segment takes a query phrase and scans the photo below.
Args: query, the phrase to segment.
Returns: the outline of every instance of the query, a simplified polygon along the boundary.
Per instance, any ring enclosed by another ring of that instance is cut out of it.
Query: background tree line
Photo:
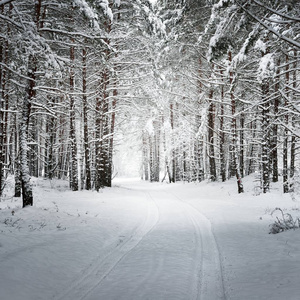
[[[295,181],[299,180],[297,169],[299,165],[299,23],[300,4],[296,1],[224,1],[162,1],[153,10],[163,20],[166,44],[161,44],[159,37],[157,45],[161,45],[160,75],[165,78],[158,83],[164,100],[164,109],[157,101],[157,113],[150,131],[146,125],[144,144],[144,178],[153,172],[151,165],[161,163],[172,181],[183,180],[193,181],[206,179],[223,181],[236,176],[238,192],[243,192],[242,177],[256,172],[260,190],[265,193],[270,189],[271,182],[277,182],[282,174],[284,194],[294,190]],[[165,144],[169,146],[160,152],[163,156],[154,163],[158,144],[163,149]],[[155,176],[149,178],[155,181]]]
[[[300,4],[296,1],[222,0],[218,1],[194,0],[122,1],[94,0],[52,1],[44,0],[28,1],[0,0],[0,82],[1,98],[0,115],[0,185],[2,193],[8,174],[13,173],[15,177],[16,196],[23,194],[23,206],[32,205],[33,198],[30,176],[43,176],[47,178],[68,178],[72,190],[100,188],[111,185],[113,173],[113,154],[118,144],[130,139],[129,133],[133,133],[140,148],[141,177],[151,181],[165,180],[176,181],[226,180],[236,176],[239,193],[243,191],[242,177],[257,172],[261,190],[267,193],[271,183],[283,178],[283,192],[290,192],[296,187],[299,150],[299,64]]]

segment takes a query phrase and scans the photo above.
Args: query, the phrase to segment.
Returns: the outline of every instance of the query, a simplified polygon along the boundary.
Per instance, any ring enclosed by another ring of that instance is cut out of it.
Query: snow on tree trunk
[[[229,74],[230,89],[231,105],[231,139],[230,150],[232,161],[232,167],[235,174],[237,180],[238,192],[238,193],[242,193],[244,192],[243,188],[241,171],[240,168],[240,164],[238,155],[237,142],[237,130],[236,109],[236,101],[234,93],[233,71],[230,71]],[[228,59],[231,64],[232,61],[232,54],[230,50],[228,53]]]
[[[109,76],[108,71],[106,68],[102,73],[102,77],[100,86],[101,92],[101,96],[97,97],[96,104],[96,163],[95,186],[97,192],[99,189],[110,185],[107,181],[108,154],[109,149],[108,138],[109,133],[108,130],[108,97],[107,86],[109,82]]]
[[[148,139],[149,147],[149,161],[150,181],[153,182],[158,182],[159,180],[160,166],[160,132],[159,127],[160,123],[158,120],[154,120],[156,121],[153,121],[153,132],[149,135]]]
[[[170,105],[170,117],[171,133],[173,145],[173,148],[171,152],[172,169],[171,182],[175,183],[176,179],[176,151],[174,147],[174,106],[172,102]]]
[[[143,160],[142,158],[143,166],[144,180],[148,181],[149,179],[149,159],[148,155],[149,151],[148,149],[149,147],[147,141],[147,134],[144,130],[143,134],[143,138],[142,136],[143,142],[143,148],[142,152]]]
[[[29,65],[28,76],[28,80],[26,89],[26,93],[23,99],[21,119],[19,140],[20,146],[20,174],[22,191],[23,207],[28,206],[33,206],[33,198],[32,187],[30,181],[29,167],[28,158],[28,128],[31,109],[31,101],[34,96],[35,76],[35,67],[31,69]],[[35,59],[30,56],[31,66],[34,66]]]
[[[224,121],[224,87],[222,84],[221,89],[221,98],[220,117],[219,133],[220,137],[219,139],[220,157],[220,172],[221,174],[222,182],[225,182],[226,180],[226,170],[225,151],[224,149],[225,145],[225,140]],[[223,77],[223,73],[222,70],[220,72],[221,78]]]
[[[102,148],[101,146],[102,151],[100,153],[100,173],[101,187],[110,187],[111,183],[108,179],[110,170],[109,169],[109,134],[109,119],[108,115],[109,111],[109,94],[108,90],[109,80],[109,70],[105,69],[103,73],[103,123]]]
[[[17,153],[19,153],[19,132],[20,134],[19,127],[19,122],[18,124],[19,119],[16,113],[13,118],[13,122],[12,147],[12,157],[11,157],[14,167],[14,176],[15,186],[14,197],[21,197],[21,187],[20,168],[20,159],[19,154],[17,157]]]
[[[47,156],[47,162],[45,166],[46,168],[46,173],[45,171],[46,176],[50,179],[52,179],[54,175],[55,165],[54,159],[54,155],[55,137],[55,130],[56,120],[54,116],[50,116],[47,121],[46,130],[48,134],[48,139],[46,143],[46,147],[47,153],[46,158]]]
[[[26,114],[24,114],[24,108],[23,110],[23,119],[20,128],[20,155],[21,177],[22,194],[23,202],[23,207],[28,206],[32,206],[33,204],[33,200],[32,187],[30,183],[29,167],[28,162],[28,157],[27,159],[28,153],[27,132],[27,128],[26,119],[24,122],[24,118],[26,118]],[[25,102],[24,100],[23,104],[24,105],[28,105],[24,103]]]
[[[99,95],[96,99],[96,105],[95,110],[96,114],[95,127],[95,176],[94,180],[95,184],[95,188],[98,192],[101,187],[102,189],[101,182],[101,154],[102,148],[103,128],[103,115],[102,100]]]
[[[213,94],[213,91],[212,88],[209,92],[209,99],[208,118],[208,146],[209,158],[210,176],[210,180],[212,181],[216,181],[217,179],[216,166],[215,158],[214,143],[214,116],[215,112],[214,111]]]
[[[82,71],[82,89],[83,97],[82,95],[83,105],[83,131],[84,147],[85,169],[85,189],[90,191],[91,187],[91,180],[90,159],[90,149],[89,140],[88,119],[88,113],[87,92],[87,64],[86,66],[87,51],[85,47],[84,47],[82,51],[82,64],[83,62]]]
[[[296,136],[292,131],[291,141],[290,160],[290,184],[289,188],[290,192],[294,191],[293,178],[295,174],[296,164],[296,153],[297,155],[296,148],[296,144],[297,140]],[[297,60],[294,60],[293,67],[293,82],[292,86],[293,88],[292,97],[292,101],[297,101],[297,74]],[[292,115],[292,128],[295,128],[296,124],[296,117]],[[297,51],[295,48],[294,53],[294,57],[297,57]]]
[[[77,152],[76,134],[75,129],[75,101],[74,97],[75,79],[74,63],[75,59],[75,50],[73,45],[70,49],[70,58],[71,64],[69,78],[70,87],[69,104],[69,134],[70,156],[69,177],[70,183],[70,187],[72,191],[78,191],[78,175]],[[75,42],[72,37],[72,42]]]
[[[14,197],[21,197],[22,193],[21,195],[22,189],[21,179],[20,170],[20,162],[16,162],[15,165],[15,173],[14,171],[15,182]]]
[[[269,95],[269,86],[268,79],[264,79],[262,83],[262,98],[263,96],[262,102],[263,102],[261,106],[262,112],[262,118],[261,122],[262,132],[262,143],[261,147],[262,147],[261,153],[262,175],[262,185],[263,193],[265,193],[269,191],[270,187],[270,136],[269,127],[270,123],[269,117],[270,119],[269,111],[270,107],[269,106],[269,101],[267,100]]]
[[[272,134],[271,156],[272,164],[272,173],[273,171],[272,177],[272,181],[274,182],[278,182],[278,114],[279,110],[280,96],[276,95],[274,99],[273,112],[274,116]],[[277,67],[276,74],[277,80],[275,84],[275,94],[279,94],[279,87],[280,77],[279,79],[280,70],[279,65],[280,67],[280,58],[278,58],[277,63]]]
[[[240,126],[239,130],[240,134],[240,140],[239,144],[240,146],[239,161],[241,177],[242,179],[244,176],[244,135],[245,127],[244,129],[245,123],[245,114],[242,112],[240,115]]]
[[[4,185],[4,170],[5,162],[4,143],[4,99],[2,95],[1,94],[0,105],[0,195],[1,197]],[[0,69],[0,83],[2,86],[2,72]],[[0,53],[2,53],[2,47],[0,47]],[[0,57],[0,62],[2,59],[2,57]]]
[[[9,80],[9,72],[4,68],[0,68],[0,92],[1,90],[0,97],[0,197],[2,194],[5,183],[5,179],[7,171],[6,169],[7,159],[6,159],[8,151],[7,135],[8,119],[8,101],[9,93],[7,89],[7,84]],[[0,38],[0,62],[6,65],[8,64],[9,54],[9,45],[8,40]],[[6,29],[8,35],[10,32],[10,26],[8,25]],[[9,9],[11,12],[12,6],[11,8],[11,4]]]
[[[289,117],[287,113],[285,113],[285,126],[283,130],[283,168],[282,172],[283,174],[283,190],[284,194],[289,192],[288,171],[288,133]],[[285,78],[286,90],[285,101],[284,105],[287,109],[288,103],[289,92],[288,87],[290,78],[289,67],[289,58],[287,53],[286,58],[286,71]]]

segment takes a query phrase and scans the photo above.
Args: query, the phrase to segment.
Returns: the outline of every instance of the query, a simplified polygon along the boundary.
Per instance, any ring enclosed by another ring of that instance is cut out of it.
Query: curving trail
[[[130,236],[115,240],[115,242],[108,246],[105,250],[105,256],[102,251],[101,256],[100,255],[93,259],[92,263],[85,269],[81,273],[80,277],[73,281],[72,285],[67,288],[64,292],[54,299],[61,300],[73,300],[90,299],[90,295],[114,269],[123,258],[124,256],[129,254],[142,240],[147,233],[153,229],[157,222],[159,217],[159,212],[156,204],[151,198],[147,203],[147,215],[142,224],[135,229]]]
[[[211,223],[208,218],[201,213],[195,208],[191,205],[186,203],[181,199],[178,196],[172,195],[181,202],[185,210],[187,215],[194,224],[197,235],[201,242],[201,253],[197,255],[201,256],[200,276],[200,285],[198,288],[198,295],[193,299],[221,299],[225,300],[226,298],[224,283],[222,263],[221,258],[221,254],[211,226]]]
[[[84,270],[81,276],[57,299],[96,300],[142,300],[146,299],[153,300],[213,300],[226,300],[219,249],[212,230],[210,221],[196,209],[175,195],[164,190],[145,189],[143,192],[147,195],[148,213],[142,224],[129,236],[107,248],[107,254],[103,257],[96,257],[93,264]],[[134,188],[130,188],[132,193],[136,192]]]

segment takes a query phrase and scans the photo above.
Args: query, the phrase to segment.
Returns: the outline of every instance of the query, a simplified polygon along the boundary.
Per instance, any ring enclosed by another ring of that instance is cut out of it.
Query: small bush
[[[276,221],[272,224],[270,226],[270,234],[275,234],[292,229],[296,230],[295,229],[300,227],[300,219],[298,218],[293,218],[291,214],[287,213],[284,213],[282,209],[280,208],[275,208],[271,214],[273,217],[273,214],[277,211],[278,211],[282,214],[281,215],[280,217],[276,216]]]

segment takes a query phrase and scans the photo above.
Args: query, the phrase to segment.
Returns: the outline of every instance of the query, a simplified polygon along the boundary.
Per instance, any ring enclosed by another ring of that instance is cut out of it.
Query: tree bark
[[[149,147],[147,141],[146,133],[144,131],[143,136],[143,164],[144,178],[147,182],[149,179],[149,166],[148,149]]]
[[[283,192],[288,194],[289,190],[288,173],[288,128],[289,118],[287,112],[285,115],[285,126],[283,130]],[[289,75],[290,77],[289,70],[289,58],[287,53],[286,58],[286,74],[285,83],[287,87],[286,88],[285,107],[287,107],[288,103],[287,99],[289,95],[288,84],[289,86]]]
[[[87,111],[88,113],[87,92],[87,67],[86,63],[87,53],[86,48],[83,48],[82,53],[82,61],[83,65],[82,70],[82,76],[83,108],[83,131],[84,147],[85,169],[85,189],[90,191],[91,187],[91,180],[90,159],[90,152],[89,137],[88,122],[88,118]]]
[[[239,127],[240,135],[240,146],[239,161],[241,177],[243,178],[244,176],[244,134],[245,118],[245,114],[242,112],[240,115],[240,129]]]
[[[4,151],[4,123],[4,113],[5,115],[4,108],[4,91],[3,86],[5,81],[3,77],[4,73],[4,68],[0,68],[0,86],[2,90],[1,94],[0,103],[0,195],[1,197],[3,191],[4,185],[4,160],[5,156]],[[2,44],[3,46],[4,39],[0,37],[0,62],[3,63],[4,61],[4,52]]]
[[[225,144],[225,140],[224,121],[224,88],[222,84],[221,89],[221,98],[220,117],[220,138],[219,136],[220,142],[219,146],[220,150],[220,170],[222,181],[223,182],[227,181],[226,180],[226,165],[224,148]],[[222,70],[221,69],[220,74],[222,78],[223,74]]]
[[[21,122],[20,127],[20,174],[22,191],[23,207],[28,206],[33,206],[33,198],[32,187],[30,181],[29,167],[28,158],[28,130],[31,108],[31,102],[35,94],[34,92],[35,82],[35,75],[36,67],[30,68],[30,65],[27,75],[29,79],[28,80],[26,89],[26,93],[23,99],[22,108]],[[31,56],[30,60],[33,65],[35,59]]]
[[[100,86],[101,92],[101,96],[97,98],[96,105],[96,170],[95,187],[97,191],[101,188],[109,185],[107,178],[108,158],[109,145],[109,141],[108,134],[109,136],[108,127],[108,97],[107,86],[109,81],[109,77],[108,70],[106,69],[102,72],[102,77]]]
[[[231,113],[232,117],[231,126],[232,133],[231,141],[230,150],[232,157],[232,163],[233,169],[235,173],[236,179],[237,179],[238,193],[243,193],[244,191],[242,182],[242,178],[240,168],[240,163],[238,158],[237,139],[237,134],[236,113],[236,101],[235,96],[233,90],[234,90],[233,73],[234,72],[230,71],[230,79],[229,77],[230,82],[230,86],[231,108]],[[232,61],[232,54],[230,50],[228,53],[228,59],[231,64]]]
[[[290,184],[289,189],[291,193],[294,189],[293,178],[295,174],[295,170],[296,166],[295,167],[296,161],[296,142],[297,140],[295,134],[292,133],[291,138],[290,160]],[[296,97],[297,97],[296,93],[297,87],[297,62],[295,58],[295,60],[293,64],[293,85],[292,83],[293,89],[293,101],[296,101]],[[295,127],[295,118],[296,117],[292,116],[292,125],[294,129]],[[296,58],[297,56],[297,51],[295,48],[294,53],[294,57]]]
[[[208,145],[210,174],[210,180],[212,181],[216,181],[217,179],[216,166],[215,160],[214,141],[214,109],[213,96],[213,90],[211,89],[209,93],[209,99],[208,118]]]
[[[7,138],[8,116],[8,99],[9,95],[7,87],[9,73],[7,69],[0,67],[0,88],[1,92],[0,97],[0,196],[1,196],[4,188],[7,171],[5,168],[7,164],[8,143]],[[9,52],[9,46],[8,39],[0,38],[0,62],[6,65],[8,64]],[[6,29],[8,34],[9,36],[10,30],[9,24]],[[1,11],[5,10],[4,9],[4,5],[1,5]],[[9,7],[9,13],[12,9],[11,3]]]
[[[75,64],[75,50],[74,46],[71,46],[70,51],[70,58],[71,64],[69,78],[70,87],[69,104],[69,134],[70,156],[70,166],[69,171],[70,187],[72,191],[78,191],[78,176],[77,153],[77,145],[76,141],[75,122],[75,101],[74,97],[75,81],[75,74],[74,70]],[[71,42],[73,43],[75,42],[72,37]]]
[[[269,91],[269,86],[268,79],[264,79],[263,83],[262,84],[262,95],[263,97],[262,102],[263,100],[262,107],[262,149],[261,153],[262,173],[262,185],[263,193],[265,193],[269,191],[270,187],[270,161],[269,157],[270,149],[269,144],[270,146],[269,125],[269,117],[270,119],[269,110],[269,102],[266,98],[268,97]]]
[[[176,152],[174,146],[174,140],[173,143],[173,148],[171,153],[172,157],[172,169],[171,182],[175,183],[176,179]],[[172,133],[172,138],[173,140],[174,132],[174,107],[172,102],[170,105],[170,122]]]
[[[272,133],[272,148],[271,152],[272,162],[272,173],[273,171],[272,177],[272,181],[274,182],[278,182],[278,131],[278,127],[277,122],[279,109],[280,97],[281,96],[277,95],[276,96],[274,100],[274,121]],[[277,81],[275,85],[275,94],[279,94],[279,84],[280,80],[279,76],[280,72],[279,65],[280,67],[280,60],[279,58],[277,62],[277,66],[276,75]]]
[[[110,132],[109,143],[108,148],[109,146],[108,157],[108,162],[107,171],[108,173],[107,178],[108,186],[110,187],[112,183],[113,163],[113,155],[114,141],[115,123],[116,117],[117,97],[118,96],[117,83],[115,79],[114,84],[113,96],[112,105],[112,112],[110,126]]]

